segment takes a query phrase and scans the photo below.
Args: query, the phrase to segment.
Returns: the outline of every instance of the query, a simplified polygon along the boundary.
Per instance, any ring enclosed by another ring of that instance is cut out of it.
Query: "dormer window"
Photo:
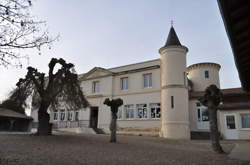
[[[207,70],[203,73],[205,74],[205,78],[209,78],[209,71]]]
[[[100,91],[100,82],[98,81],[94,81],[92,84],[92,93],[99,93]]]

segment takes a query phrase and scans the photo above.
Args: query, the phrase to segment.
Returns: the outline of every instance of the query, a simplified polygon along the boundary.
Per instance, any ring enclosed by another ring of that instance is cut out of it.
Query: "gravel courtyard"
[[[45,137],[47,136],[33,136],[26,134],[0,134],[0,164],[6,165],[11,164],[34,165],[45,165],[49,164],[54,165],[71,165],[89,164],[87,165],[104,164],[110,165],[113,164],[126,165],[140,164],[144,165],[151,164],[159,165],[164,164],[172,164],[176,165],[180,164],[191,165],[198,164],[207,165],[205,164],[232,165],[242,164],[246,165],[250,163],[237,160],[231,160],[225,155],[217,155],[211,152],[209,145],[209,141],[184,141],[168,140],[160,138],[131,136],[118,136],[118,143],[115,144],[109,143],[109,136],[105,135],[69,135],[61,134]],[[235,146],[230,142],[223,142],[223,148],[228,152]]]

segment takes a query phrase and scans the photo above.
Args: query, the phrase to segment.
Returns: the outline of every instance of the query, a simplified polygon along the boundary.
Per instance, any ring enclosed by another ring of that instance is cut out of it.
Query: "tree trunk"
[[[217,108],[214,106],[210,105],[209,107],[208,105],[209,110],[209,114],[210,126],[210,137],[212,145],[212,149],[217,153],[224,153],[224,152],[219,142],[220,138],[220,135],[218,131],[217,118]]]
[[[111,136],[110,142],[113,143],[117,142],[116,141],[116,136],[117,122],[117,114],[112,112],[112,118],[110,126]]]
[[[38,126],[37,135],[50,135],[52,134],[51,130],[51,126],[49,122],[50,118],[49,114],[47,112],[48,106],[49,108],[49,103],[48,103],[44,101],[42,101],[38,112],[38,122],[39,120]]]

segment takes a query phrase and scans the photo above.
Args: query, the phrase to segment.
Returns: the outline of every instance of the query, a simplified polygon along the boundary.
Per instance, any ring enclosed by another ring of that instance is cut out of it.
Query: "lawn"
[[[136,136],[118,136],[118,143],[109,143],[109,136],[105,135],[71,135],[59,134],[51,136],[32,136],[28,134],[0,134],[0,164],[6,165],[8,164],[39,165],[45,165],[49,164],[56,165],[71,165],[89,164],[87,165],[104,164],[110,165],[113,164],[126,165],[141,164],[145,165],[150,164],[160,165],[163,164],[172,164],[176,165],[181,164],[189,165],[200,164],[204,165],[207,164],[223,164],[227,165],[250,164],[250,162],[245,162],[237,160],[231,160],[225,155],[218,155],[213,153],[210,149],[209,141],[197,141],[199,140],[192,141],[170,140],[159,138]],[[228,152],[233,148],[234,144],[231,142],[223,142],[223,148]]]

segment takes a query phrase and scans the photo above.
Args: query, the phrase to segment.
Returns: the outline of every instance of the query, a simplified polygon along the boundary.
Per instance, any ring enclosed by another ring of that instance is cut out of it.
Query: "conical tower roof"
[[[175,31],[173,27],[173,25],[170,29],[166,43],[164,47],[166,47],[172,45],[181,45],[181,44]]]

